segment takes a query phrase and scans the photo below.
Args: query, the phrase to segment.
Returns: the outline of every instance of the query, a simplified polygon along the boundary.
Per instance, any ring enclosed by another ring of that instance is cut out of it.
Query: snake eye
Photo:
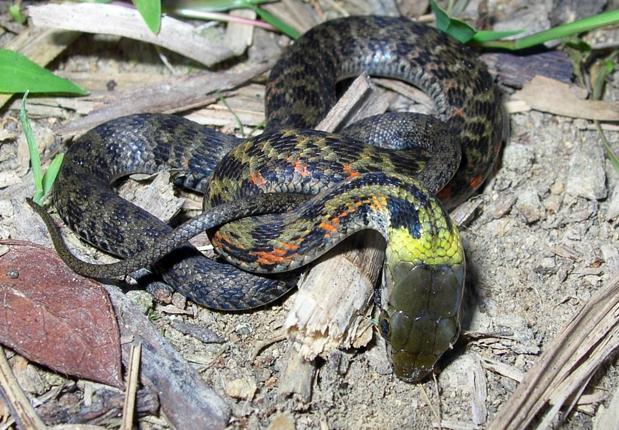
[[[379,325],[379,329],[380,333],[383,338],[388,339],[390,334],[391,327],[386,313],[382,312],[380,316]]]

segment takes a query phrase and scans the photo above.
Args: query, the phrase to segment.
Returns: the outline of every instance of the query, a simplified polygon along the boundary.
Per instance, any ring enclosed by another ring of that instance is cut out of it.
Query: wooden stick
[[[332,351],[340,347],[361,346],[367,344],[372,336],[372,331],[368,324],[368,318],[364,317],[370,303],[374,287],[378,279],[384,257],[384,241],[379,234],[356,235],[354,244],[349,240],[335,251],[330,253],[317,264],[309,270],[299,283],[299,291],[289,312],[284,327],[293,341],[289,348],[287,367],[282,374],[279,386],[280,394],[294,393],[304,398],[310,393],[313,379],[314,365],[299,365],[302,360],[311,361],[318,355],[327,355]],[[370,91],[369,79],[365,74],[355,80],[347,91],[317,128],[326,131],[334,130],[348,117],[350,113]]]
[[[212,40],[203,36],[191,25],[167,16],[162,17],[160,30],[158,34],[152,33],[147,27],[137,10],[133,8],[114,4],[68,3],[64,4],[50,4],[28,7],[29,14],[35,26],[46,27],[90,33],[117,35],[150,43],[163,47],[199,62],[207,66],[211,66],[235,55],[219,40]]]
[[[123,407],[123,416],[121,428],[123,430],[131,430],[133,427],[135,406],[136,404],[136,394],[138,385],[141,354],[141,343],[139,342],[132,346],[129,358],[129,367],[127,377],[127,385],[125,399]]]
[[[146,112],[162,112],[171,113],[190,109],[212,103],[224,92],[240,85],[270,69],[272,62],[249,66],[237,66],[225,72],[206,72],[182,78],[176,77],[172,79],[118,94],[107,100],[103,107],[95,110],[85,117],[77,119],[63,125],[55,131],[64,138],[80,133],[109,120],[128,114]]]
[[[0,346],[0,386],[5,397],[11,408],[14,412],[21,428],[36,430],[44,430],[47,428],[30,403],[27,397],[16,380],[5,354],[4,349]]]

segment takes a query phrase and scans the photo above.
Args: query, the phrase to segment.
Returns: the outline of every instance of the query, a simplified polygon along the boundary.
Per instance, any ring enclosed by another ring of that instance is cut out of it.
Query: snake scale
[[[271,302],[292,288],[293,282],[270,274],[289,271],[308,264],[352,234],[363,229],[376,229],[387,239],[379,330],[387,341],[395,373],[404,380],[417,381],[427,374],[457,337],[465,273],[464,254],[459,234],[445,210],[470,196],[484,182],[499,152],[506,124],[498,90],[485,67],[470,49],[427,26],[404,18],[361,16],[331,20],[310,30],[291,46],[272,69],[266,88],[267,129],[260,136],[244,139],[226,135],[176,116],[159,114],[137,114],[107,122],[86,133],[69,148],[53,191],[53,203],[64,222],[83,239],[100,249],[126,260],[109,265],[91,265],[72,257],[53,222],[39,207],[60,255],[76,272],[99,278],[122,275],[145,265],[160,273],[165,281],[193,301],[217,309],[248,309]],[[334,134],[311,130],[336,102],[336,82],[363,73],[399,79],[419,87],[434,99],[437,117],[410,113],[391,113],[362,120]],[[176,171],[176,184],[204,194],[204,213],[176,230],[118,196],[111,185],[120,178],[133,173],[151,173],[163,170]],[[207,228],[217,253],[230,264],[203,256],[186,241]]]

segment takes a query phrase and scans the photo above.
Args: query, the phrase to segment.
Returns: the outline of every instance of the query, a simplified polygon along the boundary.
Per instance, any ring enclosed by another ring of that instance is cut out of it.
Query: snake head
[[[388,349],[394,372],[398,378],[408,382],[418,382],[431,372],[435,364],[445,351],[451,348],[459,334],[460,328],[459,315],[464,287],[465,263],[463,259],[461,263],[430,265],[421,263],[399,262],[392,267],[385,266],[386,297],[383,298],[384,305],[379,320],[379,331],[388,343]]]

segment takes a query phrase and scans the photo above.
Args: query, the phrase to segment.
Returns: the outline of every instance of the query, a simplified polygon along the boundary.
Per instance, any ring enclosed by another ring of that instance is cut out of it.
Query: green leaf
[[[619,24],[619,9],[614,9],[594,16],[588,17],[569,23],[565,24],[518,39],[514,40],[500,41],[494,41],[480,44],[487,48],[500,48],[512,50],[517,50],[524,49],[545,43],[552,40],[556,40],[574,36],[580,33],[586,32],[604,26]]]
[[[38,149],[27,114],[26,99],[27,101],[28,91],[23,96],[19,114],[19,118],[26,138],[34,181],[35,189],[33,200],[38,205],[50,191],[62,165],[63,157],[62,153],[55,156],[47,170],[43,173]]]
[[[36,203],[40,202],[43,196],[43,176],[41,168],[41,164],[37,146],[35,141],[27,114],[26,102],[28,94],[28,92],[26,92],[23,97],[19,114],[19,118],[26,138],[34,181],[35,188],[35,192],[33,199]]]
[[[272,25],[280,31],[294,40],[298,39],[301,35],[301,33],[289,25],[277,18],[273,15],[264,9],[255,6],[251,8],[266,22]]]
[[[64,154],[58,153],[54,158],[48,167],[43,176],[42,185],[43,192],[43,196],[45,196],[50,192],[54,182],[55,182],[64,158]]]
[[[155,33],[155,34],[159,32],[161,23],[161,0],[132,0],[135,6],[141,15],[151,32]]]
[[[473,39],[476,33],[476,30],[465,22],[450,17],[434,0],[430,0],[430,6],[435,16],[438,29],[446,33],[460,42],[465,43]]]
[[[481,30],[476,32],[476,33],[471,40],[477,43],[482,43],[497,40],[514,35],[522,32],[524,30],[517,30],[495,31],[485,31]]]
[[[20,93],[27,92],[38,93],[62,93],[78,95],[85,95],[87,92],[75,84],[65,79],[59,77],[44,68],[33,62],[23,55],[14,51],[4,49],[0,49],[0,93]]]
[[[9,8],[9,13],[12,19],[18,23],[20,24],[24,24],[26,20],[25,16],[22,12],[19,5],[17,4],[12,4]]]
[[[171,1],[166,1],[165,4],[166,11],[176,12],[179,10],[189,9],[194,11],[207,12],[220,12],[233,9],[248,8],[272,1],[273,0],[192,0],[173,0]]]

